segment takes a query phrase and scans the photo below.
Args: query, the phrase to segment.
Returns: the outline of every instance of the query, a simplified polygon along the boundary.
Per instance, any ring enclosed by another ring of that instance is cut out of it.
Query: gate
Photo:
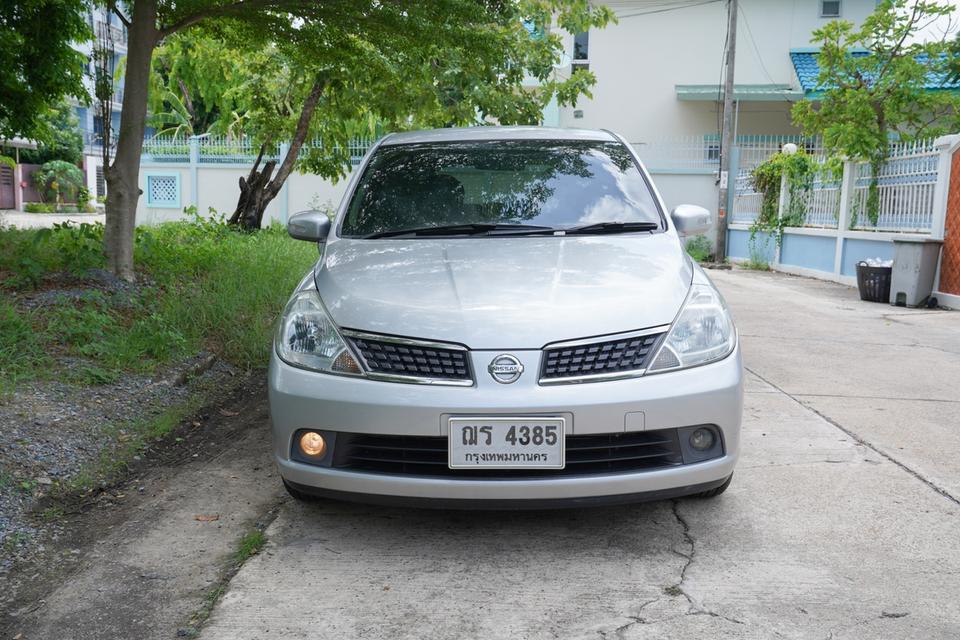
[[[0,164],[0,209],[11,209],[15,208],[15,187],[14,172],[12,168],[4,164]]]

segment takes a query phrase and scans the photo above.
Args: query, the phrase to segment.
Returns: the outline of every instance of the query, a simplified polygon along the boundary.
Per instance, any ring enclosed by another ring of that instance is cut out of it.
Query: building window
[[[180,208],[180,173],[149,173],[145,175],[146,185],[146,203],[148,207],[169,208]]]
[[[841,0],[821,0],[820,5],[820,16],[824,18],[839,18],[841,15]]]
[[[581,60],[585,61],[589,59],[589,32],[579,32],[574,37],[574,46],[573,59],[574,61]]]
[[[705,154],[707,162],[712,163],[719,163],[720,157],[720,145],[719,141],[706,141]]]

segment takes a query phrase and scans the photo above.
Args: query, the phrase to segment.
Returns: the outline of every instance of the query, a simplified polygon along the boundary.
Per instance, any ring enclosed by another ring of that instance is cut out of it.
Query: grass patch
[[[224,593],[230,581],[239,570],[243,563],[260,551],[267,541],[265,534],[259,529],[254,529],[241,538],[233,555],[233,563],[224,568],[224,572],[217,584],[207,592],[198,610],[193,613],[188,626],[178,629],[178,636],[191,638],[199,635],[201,628],[210,616],[217,603]]]
[[[84,467],[58,489],[60,494],[82,493],[111,484],[127,470],[134,457],[139,454],[151,443],[161,439],[176,428],[189,416],[197,411],[203,403],[205,396],[203,392],[198,390],[189,396],[186,401],[164,410],[156,415],[143,418],[121,424],[109,424],[104,426],[104,432],[113,444],[101,452],[97,461]]]
[[[771,267],[767,261],[753,257],[748,260],[740,263],[740,266],[745,269],[760,271],[770,271]]]
[[[267,541],[265,534],[257,528],[242,537],[234,556],[235,563],[239,565],[244,563],[251,557],[260,551]]]
[[[254,233],[241,232],[220,221],[199,220],[137,228],[135,255],[140,286],[129,288],[104,285],[104,277],[91,278],[92,270],[105,268],[101,225],[56,225],[51,229],[30,230],[0,229],[0,395],[9,393],[22,381],[53,378],[80,384],[101,384],[115,381],[125,372],[151,372],[168,363],[207,349],[242,369],[266,366],[271,343],[271,328],[289,294],[317,257],[315,246],[290,239],[280,224]],[[11,294],[28,297],[48,293],[50,287],[71,293],[60,297],[46,295],[43,304],[31,308],[13,302]]]
[[[712,260],[714,256],[711,245],[706,236],[701,235],[690,238],[686,243],[685,246],[687,252],[695,261],[700,263]]]

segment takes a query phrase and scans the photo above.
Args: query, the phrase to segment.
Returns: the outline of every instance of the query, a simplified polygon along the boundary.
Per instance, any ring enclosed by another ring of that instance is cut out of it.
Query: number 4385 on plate
[[[455,469],[464,468],[532,469],[562,469],[565,464],[565,419],[561,417],[454,417],[449,419],[448,467]]]

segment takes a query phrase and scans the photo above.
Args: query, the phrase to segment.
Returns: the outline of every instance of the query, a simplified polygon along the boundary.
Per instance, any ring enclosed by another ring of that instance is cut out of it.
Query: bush
[[[689,255],[697,262],[704,262],[714,257],[713,256],[712,248],[709,241],[706,236],[700,235],[689,239],[686,244],[686,249]]]
[[[35,186],[45,199],[52,199],[58,204],[65,201],[76,202],[79,190],[85,185],[82,171],[76,165],[60,160],[53,160],[42,165],[40,169],[34,173],[32,178]]]
[[[57,212],[57,208],[55,204],[49,203],[28,202],[23,205],[25,211],[29,213],[53,213]]]

